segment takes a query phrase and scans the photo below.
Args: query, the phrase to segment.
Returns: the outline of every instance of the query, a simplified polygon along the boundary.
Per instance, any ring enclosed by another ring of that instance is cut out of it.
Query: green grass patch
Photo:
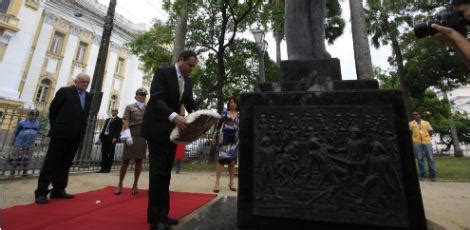
[[[453,157],[434,157],[435,163],[436,164],[437,178],[440,181],[444,180],[445,181],[453,181],[470,182],[470,158],[464,157],[457,158]]]
[[[442,157],[434,156],[437,172],[437,177],[438,181],[449,181],[466,182],[470,182],[470,158],[466,157],[457,158],[451,157]],[[201,162],[195,161],[191,162],[187,161],[188,162],[182,162],[182,171],[215,171],[216,163]],[[426,168],[427,170],[427,163]]]

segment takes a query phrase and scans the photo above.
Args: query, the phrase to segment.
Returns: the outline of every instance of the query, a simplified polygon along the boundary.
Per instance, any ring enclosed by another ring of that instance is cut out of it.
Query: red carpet
[[[130,195],[130,189],[123,189],[123,193],[118,196],[112,195],[116,187],[107,187],[99,190],[76,194],[75,198],[70,200],[55,199],[49,200],[49,204],[43,205],[33,204],[18,206],[1,210],[1,215],[0,230],[39,230],[43,229],[52,230],[78,230],[133,229],[137,230],[144,229],[148,229],[148,225],[146,221],[148,194],[147,190],[141,190],[139,194],[135,196]],[[176,192],[171,192],[170,197],[170,211],[169,216],[176,219],[180,219],[208,202],[216,196],[213,194],[207,194]]]

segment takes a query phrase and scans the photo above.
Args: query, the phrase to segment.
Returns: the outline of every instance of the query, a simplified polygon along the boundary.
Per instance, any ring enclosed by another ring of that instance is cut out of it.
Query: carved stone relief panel
[[[402,175],[400,167],[400,156],[395,128],[394,115],[391,106],[254,106],[253,202],[253,215],[280,217],[331,222],[401,227],[408,226],[408,215]]]

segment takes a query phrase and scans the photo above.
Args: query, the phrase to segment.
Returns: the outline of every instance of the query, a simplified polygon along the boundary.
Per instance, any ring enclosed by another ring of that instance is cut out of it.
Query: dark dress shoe
[[[52,191],[50,197],[52,199],[70,199],[74,198],[74,195],[70,194],[67,194],[65,191],[61,192],[56,192]]]
[[[171,229],[170,225],[169,225],[165,223],[161,223],[157,224],[150,224],[150,230],[169,230]]]
[[[167,224],[170,225],[178,225],[179,223],[179,221],[175,219],[168,217],[167,220]]]
[[[40,204],[44,204],[48,203],[47,195],[45,194],[40,194],[36,192],[35,193],[35,203]]]

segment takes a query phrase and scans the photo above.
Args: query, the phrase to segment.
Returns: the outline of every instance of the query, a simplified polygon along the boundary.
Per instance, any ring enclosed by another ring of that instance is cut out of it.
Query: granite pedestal
[[[238,208],[237,223],[240,228],[247,229],[426,229],[423,207],[405,109],[400,90],[378,90],[376,81],[342,81],[338,70],[340,61],[332,60],[283,62],[282,69],[281,92],[267,92],[249,93],[241,95]]]

